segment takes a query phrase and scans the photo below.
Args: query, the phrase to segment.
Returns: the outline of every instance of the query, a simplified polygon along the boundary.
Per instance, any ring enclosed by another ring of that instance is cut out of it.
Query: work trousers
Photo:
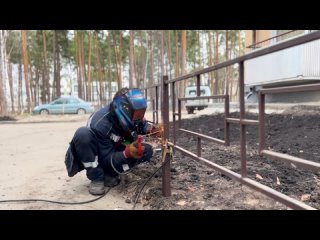
[[[121,157],[116,159],[112,157],[116,153],[121,155],[126,146],[121,145],[120,147],[115,148],[115,145],[113,141],[110,141],[110,148],[103,147],[92,130],[86,127],[80,127],[76,132],[73,138],[72,143],[73,141],[76,157],[80,162],[82,162],[86,170],[86,174],[88,179],[92,181],[104,181],[104,176],[115,177],[119,174],[131,169],[135,166],[146,161],[150,160],[153,154],[153,150],[151,145],[142,142],[144,149],[143,156],[138,159]]]

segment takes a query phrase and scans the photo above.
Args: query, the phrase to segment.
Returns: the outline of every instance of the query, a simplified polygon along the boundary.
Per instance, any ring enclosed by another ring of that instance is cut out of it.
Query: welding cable
[[[113,154],[111,157],[110,163],[113,170],[119,175],[126,175],[134,170],[134,169],[139,163],[138,159],[135,164],[128,170],[123,172],[119,172],[114,165],[113,160]],[[153,146],[153,151],[154,151],[158,148],[154,148]]]
[[[146,181],[144,183],[136,196],[132,209],[133,210],[135,210],[136,205],[140,195],[141,195],[142,191],[146,185],[159,170],[172,158],[169,158],[163,162],[160,167],[157,168],[156,171],[154,171],[152,175],[148,177]],[[167,151],[164,155],[163,159],[164,159],[167,153]],[[172,157],[172,152],[170,152],[170,153]]]
[[[110,187],[104,194],[94,199],[86,201],[80,202],[70,202],[56,201],[40,199],[29,199],[5,200],[0,200],[0,203],[4,203],[21,202],[45,202],[58,204],[69,205],[77,205],[90,203],[98,200],[104,197],[111,189]]]
[[[119,172],[115,167],[113,163],[113,154],[111,157],[110,164],[111,162],[111,166],[116,173],[120,175],[126,175],[132,171],[137,164],[138,166],[138,159],[132,168],[128,170],[123,172]]]

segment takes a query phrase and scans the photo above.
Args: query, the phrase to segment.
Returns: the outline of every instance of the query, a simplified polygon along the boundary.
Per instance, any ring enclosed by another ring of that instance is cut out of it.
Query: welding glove
[[[126,158],[131,158],[138,159],[142,157],[142,155],[139,155],[138,148],[138,143],[139,142],[135,141],[134,142],[126,146],[125,151],[124,149],[123,153]],[[143,145],[142,147],[141,145],[142,149],[142,154],[144,150],[144,149]]]

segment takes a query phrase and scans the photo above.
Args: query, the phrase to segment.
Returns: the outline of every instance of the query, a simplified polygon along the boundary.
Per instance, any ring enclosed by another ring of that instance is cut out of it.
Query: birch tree
[[[21,50],[23,62],[24,75],[26,91],[27,99],[27,110],[30,114],[31,113],[32,99],[31,100],[30,87],[29,77],[28,68],[28,62],[27,43],[27,31],[25,30],[21,30]]]
[[[7,34],[6,30],[0,30],[0,114],[3,115],[7,113],[7,108],[6,89],[7,76],[6,61],[7,61],[6,54],[6,40]]]

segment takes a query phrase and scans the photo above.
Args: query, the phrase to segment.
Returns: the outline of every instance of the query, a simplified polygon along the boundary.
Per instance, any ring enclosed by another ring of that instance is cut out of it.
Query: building
[[[320,40],[315,41],[311,42],[283,50],[253,59],[249,60],[245,62],[245,83],[248,100],[255,102],[257,101],[256,91],[262,88],[285,86],[313,83],[320,81]],[[246,53],[270,46],[303,35],[315,30],[247,30],[245,35]],[[302,93],[280,94],[270,95],[266,100],[269,102],[295,102],[320,101],[320,96],[319,92],[314,92],[310,93]]]

